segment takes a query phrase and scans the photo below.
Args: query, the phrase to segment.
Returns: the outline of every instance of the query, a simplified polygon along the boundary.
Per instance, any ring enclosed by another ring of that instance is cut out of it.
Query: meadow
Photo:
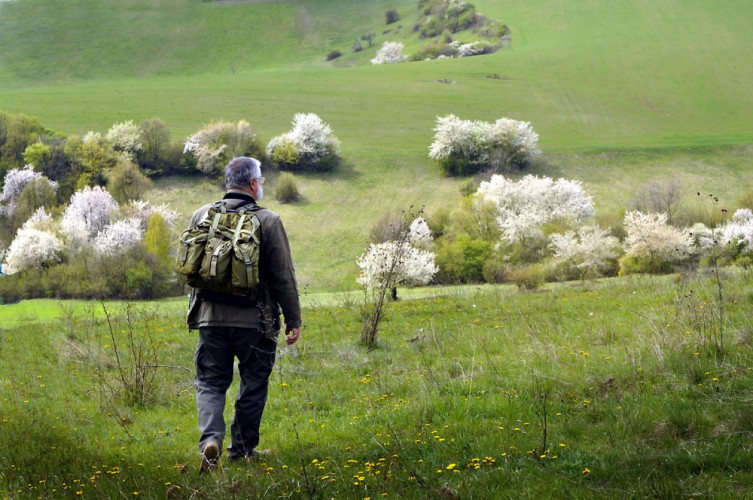
[[[415,0],[317,0],[274,2],[15,0],[0,5],[0,110],[37,116],[43,124],[68,135],[107,130],[116,121],[161,118],[176,138],[186,137],[214,119],[249,120],[263,143],[288,129],[294,112],[315,112],[331,125],[342,146],[343,165],[335,173],[300,176],[301,202],[282,205],[269,198],[263,203],[281,214],[289,234],[304,303],[304,339],[293,348],[280,348],[261,437],[271,456],[249,464],[224,463],[214,475],[199,475],[192,370],[196,334],[185,331],[185,297],[147,303],[28,301],[0,307],[0,492],[5,498],[114,497],[472,498],[747,497],[752,492],[750,403],[753,281],[748,270],[619,278],[553,285],[525,294],[508,285],[400,290],[401,301],[388,304],[376,350],[357,343],[365,315],[365,296],[356,289],[356,259],[364,251],[370,228],[389,209],[425,206],[427,212],[457,206],[470,179],[442,178],[427,156],[436,117],[453,113],[464,119],[494,120],[503,116],[530,122],[539,135],[543,154],[530,173],[581,180],[593,198],[598,216],[618,216],[642,185],[672,179],[683,187],[685,210],[694,210],[696,192],[713,193],[731,210],[753,184],[750,160],[753,137],[753,72],[748,24],[753,8],[750,2],[550,0],[476,0],[478,10],[510,26],[512,45],[488,56],[376,66],[367,63],[384,40],[403,40],[409,54],[423,44],[411,29]],[[177,209],[184,224],[193,209],[220,196],[218,183],[193,177],[161,179],[145,198]],[[368,31],[376,33],[373,47],[352,53],[352,41]],[[384,10],[395,6],[402,16],[399,26],[384,26]],[[345,55],[328,63],[324,56],[336,48]],[[271,193],[277,173],[269,170],[267,189]]]
[[[554,286],[525,294],[507,286],[434,289],[434,296],[408,298],[389,305],[376,350],[358,344],[364,304],[359,296],[308,297],[304,311],[306,322],[303,339],[293,347],[280,347],[262,432],[262,444],[272,454],[249,463],[223,462],[215,474],[198,475],[192,365],[195,335],[185,330],[180,304],[19,303],[0,310],[0,359],[2,415],[0,419],[0,487],[8,498],[113,497],[180,498],[212,497],[387,498],[599,498],[619,496],[630,498],[746,497],[752,488],[749,394],[753,384],[751,340],[753,281],[749,271],[730,270],[717,276],[642,276]],[[13,323],[20,313],[25,319],[23,326]]]

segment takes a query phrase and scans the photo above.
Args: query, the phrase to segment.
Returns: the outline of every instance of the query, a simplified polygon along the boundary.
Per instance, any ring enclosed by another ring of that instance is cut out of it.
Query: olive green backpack
[[[259,219],[253,212],[261,208],[254,203],[234,209],[227,209],[220,201],[212,204],[205,218],[195,228],[185,230],[180,237],[180,248],[176,264],[176,271],[186,277],[188,286],[204,291],[244,296],[255,298],[259,279],[259,263],[261,236]]]

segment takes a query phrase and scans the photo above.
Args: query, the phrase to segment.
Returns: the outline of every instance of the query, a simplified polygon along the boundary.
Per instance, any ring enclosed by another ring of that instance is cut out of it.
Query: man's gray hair
[[[261,164],[257,159],[249,157],[234,157],[228,164],[225,171],[225,183],[227,188],[240,187],[247,187],[252,179],[261,177]]]

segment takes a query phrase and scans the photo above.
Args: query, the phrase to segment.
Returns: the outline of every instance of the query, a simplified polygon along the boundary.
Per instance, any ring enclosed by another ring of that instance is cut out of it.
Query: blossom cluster
[[[435,253],[417,247],[426,245],[432,241],[431,233],[426,222],[423,218],[417,218],[411,224],[407,233],[398,239],[370,245],[365,254],[356,261],[362,272],[356,281],[364,287],[395,287],[400,285],[411,286],[427,285],[438,271],[435,261]]]
[[[594,215],[594,208],[591,198],[585,191],[579,181],[527,175],[517,182],[501,175],[493,175],[490,180],[481,183],[475,195],[474,201],[477,207],[488,204],[492,206],[497,213],[496,221],[502,233],[502,240],[510,244],[541,236],[543,225],[554,220],[578,223],[585,219]]]
[[[152,206],[144,201],[134,202],[121,207],[105,189],[98,186],[93,188],[87,187],[73,194],[58,222],[41,207],[23,224],[5,253],[4,274],[10,274],[32,268],[45,268],[77,255],[88,248],[101,255],[113,255],[123,251],[143,240],[149,218],[158,212],[171,228],[178,214],[164,206]]]
[[[114,149],[122,154],[124,158],[130,161],[134,161],[138,152],[143,150],[143,146],[140,128],[131,120],[117,123],[110,128],[106,134],[106,139],[112,144]]]
[[[625,214],[624,223],[627,235],[623,243],[626,255],[646,259],[651,261],[673,263],[681,262],[694,252],[694,242],[689,232],[667,224],[667,215],[662,213],[644,213],[637,211],[632,211]]]
[[[403,53],[405,46],[403,43],[399,42],[385,41],[374,57],[370,61],[372,65],[393,64],[403,62],[408,58]]]
[[[301,166],[313,166],[325,158],[339,154],[340,141],[335,137],[330,126],[321,119],[316,113],[296,113],[293,118],[291,130],[274,138],[268,143],[267,152],[278,163]]]

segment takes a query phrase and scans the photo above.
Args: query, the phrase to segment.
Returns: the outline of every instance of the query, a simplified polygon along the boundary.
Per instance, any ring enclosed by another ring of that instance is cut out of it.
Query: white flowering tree
[[[135,161],[137,153],[142,151],[143,147],[140,127],[131,120],[115,123],[108,131],[105,137],[113,146],[116,151],[120,152],[124,159],[131,161]]]
[[[720,238],[723,243],[734,245],[740,254],[753,254],[753,213],[750,209],[744,208],[736,211],[731,218],[720,230]]]
[[[330,126],[314,113],[296,113],[293,118],[291,130],[274,138],[268,143],[267,152],[272,159],[283,169],[318,170],[328,170],[333,166],[339,152],[340,142],[334,135]]]
[[[679,263],[688,259],[695,252],[694,241],[689,231],[679,229],[667,224],[667,214],[649,213],[644,213],[637,211],[632,211],[625,214],[624,223],[627,235],[623,243],[625,255],[621,261],[620,273],[624,274],[632,272],[660,272],[666,270],[666,266]]]
[[[3,268],[3,273],[8,275],[29,269],[40,267],[44,268],[54,264],[60,262],[63,248],[60,239],[51,232],[38,229],[32,226],[24,226],[17,232],[16,236],[6,252],[5,259],[6,264]]]
[[[191,153],[196,160],[196,168],[200,171],[211,176],[220,176],[228,162],[234,157],[252,155],[257,154],[256,135],[248,121],[241,120],[236,123],[221,121],[211,123],[187,139],[184,146],[184,153]]]
[[[374,58],[371,59],[371,65],[392,64],[403,62],[407,59],[407,56],[402,53],[406,45],[400,42],[386,41],[377,52]]]
[[[506,244],[524,243],[543,238],[543,225],[555,221],[577,225],[594,214],[592,199],[585,191],[579,181],[528,175],[517,181],[498,175],[493,175],[490,180],[481,183],[473,199],[477,210],[481,210],[486,206],[492,206],[497,215],[496,219],[501,232],[501,238]]]
[[[569,274],[574,274],[582,278],[587,276],[596,277],[601,275],[613,265],[617,257],[620,243],[618,239],[612,235],[608,229],[603,229],[597,226],[584,226],[575,231],[568,231],[563,234],[555,233],[550,236],[550,245],[552,249],[554,262]]]
[[[432,240],[431,232],[425,220],[419,217],[404,225],[397,231],[398,237],[394,240],[371,244],[367,250],[356,262],[361,271],[356,281],[366,289],[372,291],[373,308],[370,316],[364,325],[361,340],[371,347],[375,343],[379,324],[381,318],[387,290],[391,290],[393,299],[397,299],[396,290],[398,286],[416,286],[428,284],[438,271],[433,252],[417,247],[426,247]]]
[[[118,209],[119,206],[116,200],[104,189],[96,185],[94,188],[88,187],[76,192],[72,195],[68,206],[63,213],[62,218],[62,224],[66,227],[72,228],[80,226],[79,222],[74,222],[70,220],[82,221],[90,238],[94,236],[106,226],[110,224],[112,212]]]
[[[0,214],[12,217],[15,211],[16,201],[28,184],[37,179],[42,178],[42,174],[33,170],[32,164],[27,164],[24,168],[10,169],[6,174],[4,181],[2,193],[0,196]]]
[[[434,140],[429,149],[429,158],[438,162],[446,175],[465,175],[484,170],[502,170],[512,168],[520,168],[531,162],[541,152],[538,148],[538,136],[529,122],[523,122],[504,117],[492,123],[476,120],[463,120],[451,114],[437,119]]]

